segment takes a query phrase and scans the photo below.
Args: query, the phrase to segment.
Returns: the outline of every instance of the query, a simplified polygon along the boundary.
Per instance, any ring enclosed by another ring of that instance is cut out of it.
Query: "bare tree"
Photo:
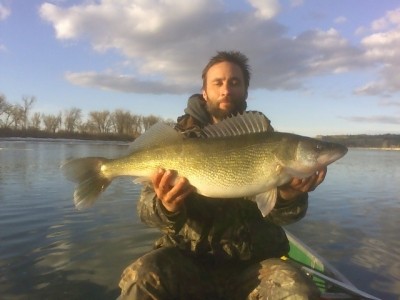
[[[172,127],[174,127],[176,125],[176,121],[170,118],[167,119],[163,121],[165,122],[165,123]]]
[[[25,119],[24,116],[25,115],[23,106],[19,104],[15,104],[17,105],[11,105],[9,108],[9,114],[11,118],[10,120],[10,124],[13,129],[20,129],[24,128]]]
[[[25,129],[27,129],[28,125],[29,113],[33,105],[36,100],[37,99],[33,96],[30,97],[24,96],[22,100],[23,100],[22,113],[22,127]]]
[[[28,126],[28,118],[29,112],[35,100],[35,97],[23,97],[23,105],[17,104],[13,105],[8,103],[4,95],[0,95],[0,126],[5,127],[16,129],[26,129]]]
[[[143,127],[144,131],[145,131],[151,127],[153,125],[163,120],[162,119],[162,118],[152,115],[148,115],[150,116],[143,117],[142,120]]]
[[[131,133],[135,136],[137,136],[141,134],[142,132],[142,116],[138,115],[132,115],[131,113],[132,122]]]
[[[6,100],[6,97],[2,94],[0,94],[0,116],[2,115],[5,109],[8,104]]]
[[[82,113],[81,109],[77,108],[71,108],[71,109],[64,111],[64,127],[66,131],[70,132],[74,132],[82,122]]]
[[[7,120],[9,117],[9,110],[10,104],[6,101],[6,97],[2,94],[0,94],[0,127],[7,127],[6,124],[7,124]]]
[[[42,119],[44,124],[45,130],[45,131],[54,133],[58,130],[60,129],[61,123],[61,113],[58,114],[60,115],[50,115],[52,114],[46,115],[42,115]]]
[[[92,124],[88,122],[80,122],[82,123],[77,126],[77,130],[81,133],[95,133],[96,131],[96,130]]]
[[[96,128],[98,133],[108,133],[110,130],[112,123],[111,117],[111,113],[107,110],[103,110],[105,111],[94,111],[89,113],[89,118],[88,122]]]
[[[140,116],[131,114],[129,111],[118,109],[113,114],[113,120],[114,126],[116,133],[121,134],[137,135],[138,134],[140,130],[141,118]]]
[[[87,122],[83,122],[82,113],[81,109],[74,107],[58,114],[42,114],[36,111],[30,118],[30,113],[36,100],[35,96],[24,96],[22,99],[22,104],[12,104],[8,103],[5,96],[0,93],[0,127],[5,127],[18,130],[28,128],[38,130],[44,129],[46,132],[54,133],[58,131],[63,127],[66,131],[71,132],[78,131],[82,133],[88,133],[92,134],[113,132],[119,134],[124,134],[137,136],[149,128],[156,123],[163,120],[162,118],[152,115],[145,117],[133,114],[126,110],[119,109],[112,113],[107,110],[90,112]],[[172,119],[164,121],[171,125],[175,123]]]
[[[41,114],[39,112],[35,112],[32,117],[31,120],[30,125],[33,129],[40,130],[40,127],[42,119]]]

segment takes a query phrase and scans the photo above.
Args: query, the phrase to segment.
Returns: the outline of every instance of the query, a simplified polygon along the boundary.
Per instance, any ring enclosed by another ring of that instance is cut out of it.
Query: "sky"
[[[201,91],[201,71],[211,57],[221,50],[238,50],[248,56],[252,72],[248,101],[248,109],[261,111],[270,119],[274,129],[309,136],[343,134],[400,134],[400,2],[396,0],[177,0],[56,0],[49,1],[26,0],[0,0],[0,91],[10,103],[22,103],[23,97],[36,97],[32,112],[55,114],[73,108],[80,108],[85,116],[91,111],[124,109],[139,115],[152,115],[174,119],[183,113],[189,96]]]

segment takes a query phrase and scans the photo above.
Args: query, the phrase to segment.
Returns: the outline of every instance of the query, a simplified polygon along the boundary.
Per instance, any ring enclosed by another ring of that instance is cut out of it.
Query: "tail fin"
[[[86,158],[81,158],[68,161],[61,166],[63,173],[68,180],[78,183],[78,184],[74,192],[74,202],[77,209],[81,209],[89,207],[96,201],[99,196],[108,186],[112,180],[104,176],[101,169],[102,165],[109,160],[101,157],[90,157]]]

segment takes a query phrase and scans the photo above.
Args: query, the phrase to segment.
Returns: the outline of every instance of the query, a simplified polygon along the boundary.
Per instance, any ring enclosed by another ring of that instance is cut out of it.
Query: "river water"
[[[140,191],[140,186],[133,184],[130,178],[116,179],[92,208],[77,212],[72,203],[73,184],[65,180],[59,169],[60,162],[71,157],[94,156],[116,157],[126,152],[128,145],[108,142],[61,140],[0,140],[0,299],[114,299],[119,295],[118,282],[123,268],[150,248],[154,239],[158,237],[159,233],[141,224],[136,212],[136,204]],[[399,237],[400,221],[400,151],[350,149],[348,154],[330,167],[324,183],[310,195],[309,209],[306,217],[295,224],[289,225],[288,229],[340,270],[359,288],[385,300],[400,299],[400,241]]]

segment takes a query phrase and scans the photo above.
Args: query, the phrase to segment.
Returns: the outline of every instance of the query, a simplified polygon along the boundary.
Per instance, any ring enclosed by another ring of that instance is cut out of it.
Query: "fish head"
[[[316,139],[302,137],[299,140],[296,153],[296,157],[295,161],[301,173],[303,173],[303,178],[312,174],[316,171],[330,164],[343,157],[347,153],[348,149],[343,145],[336,143],[328,142]]]
[[[285,138],[286,142],[286,153],[285,155],[286,159],[283,167],[289,175],[299,178],[304,178],[313,174],[318,170],[330,164],[344,156],[348,151],[347,147],[340,144],[328,142],[307,137],[292,135],[287,135]],[[288,148],[292,149],[289,152],[287,149]]]

